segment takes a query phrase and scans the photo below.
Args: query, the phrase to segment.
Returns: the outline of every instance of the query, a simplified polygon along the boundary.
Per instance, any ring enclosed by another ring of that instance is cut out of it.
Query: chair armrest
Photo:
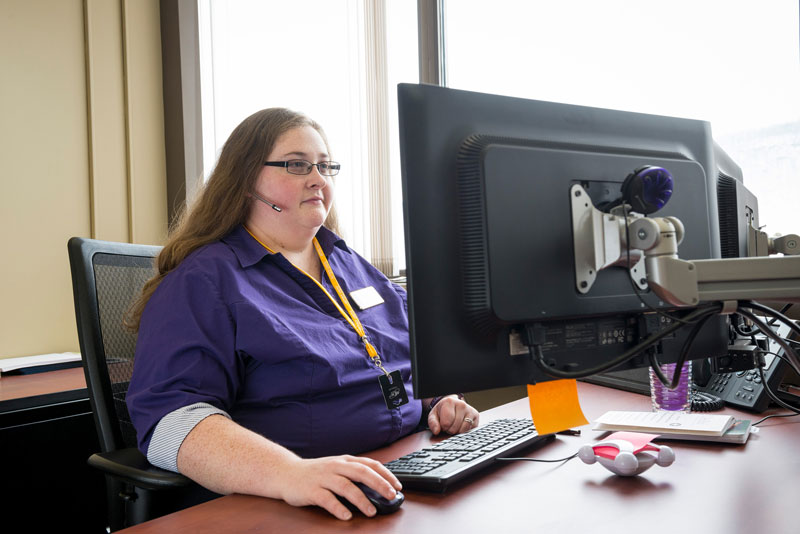
[[[190,479],[180,474],[158,468],[149,463],[144,455],[136,447],[93,454],[88,460],[89,465],[98,469],[107,474],[144,489],[153,490],[160,490],[187,486],[193,483]]]

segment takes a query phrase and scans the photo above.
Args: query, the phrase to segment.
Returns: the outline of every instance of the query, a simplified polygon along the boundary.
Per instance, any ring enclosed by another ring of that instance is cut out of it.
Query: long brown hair
[[[161,281],[191,253],[199,248],[222,238],[247,219],[252,200],[248,193],[252,191],[265,161],[271,152],[278,138],[287,131],[302,126],[310,126],[318,131],[330,153],[327,139],[320,125],[303,114],[283,108],[269,108],[254,113],[239,124],[230,135],[223,147],[216,166],[206,184],[201,187],[194,204],[179,215],[162,250],[156,260],[157,272],[144,286],[141,294],[128,311],[125,322],[130,329],[138,330],[144,308]],[[332,207],[324,225],[338,234],[335,212]]]

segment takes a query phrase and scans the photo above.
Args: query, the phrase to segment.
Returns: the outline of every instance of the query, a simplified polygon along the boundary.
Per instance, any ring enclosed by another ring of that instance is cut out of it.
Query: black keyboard
[[[472,475],[493,464],[498,457],[507,457],[521,450],[554,438],[552,434],[541,436],[537,433],[531,419],[503,419],[494,421],[463,434],[455,435],[435,444],[392,461],[385,464],[406,488],[443,491],[454,483]]]

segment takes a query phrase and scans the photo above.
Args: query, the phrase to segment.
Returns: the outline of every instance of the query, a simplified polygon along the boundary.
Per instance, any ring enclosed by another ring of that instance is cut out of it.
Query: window
[[[207,178],[228,135],[239,122],[257,110],[274,106],[287,107],[303,112],[322,124],[328,136],[334,159],[342,163],[342,170],[336,181],[336,203],[342,233],[348,244],[390,276],[404,267],[402,211],[397,124],[396,83],[418,81],[416,14],[416,0],[312,0],[284,1],[242,0],[236,1],[200,0],[199,11],[203,116],[204,174]]]
[[[710,121],[715,139],[742,168],[746,185],[759,199],[759,221],[768,233],[799,233],[795,207],[800,194],[800,55],[798,1],[790,0],[757,3],[745,0],[672,0],[665,2],[571,0],[567,2],[526,2],[495,0],[487,10],[484,0],[449,1],[444,12],[448,85],[457,88],[536,99],[699,119]]]
[[[451,87],[520,97],[709,120],[716,140],[742,168],[746,185],[759,198],[760,223],[769,234],[800,232],[792,216],[795,198],[800,197],[800,48],[798,2],[791,0],[756,3],[746,0],[643,2],[628,0],[549,2],[494,1],[489,10],[483,0],[446,1],[443,14],[447,83]],[[397,118],[396,83],[418,81],[417,0],[237,0],[199,0],[203,118],[204,174],[208,176],[221,147],[233,127],[253,111],[274,105],[295,108],[308,114],[325,126],[335,158],[344,165],[337,183],[336,201],[343,235],[350,245],[388,274],[397,274],[405,264]]]

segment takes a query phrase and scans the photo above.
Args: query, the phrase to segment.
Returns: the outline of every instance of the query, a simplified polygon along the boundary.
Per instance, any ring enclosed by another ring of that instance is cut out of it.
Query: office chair
[[[108,491],[108,520],[112,530],[123,528],[216,496],[181,475],[154,467],[136,447],[136,434],[130,420],[125,399],[133,367],[136,335],[123,325],[124,315],[144,284],[155,272],[154,259],[161,247],[110,242],[73,237],[68,244],[77,325],[85,375],[97,430],[102,451],[92,455],[87,462],[105,473]]]

